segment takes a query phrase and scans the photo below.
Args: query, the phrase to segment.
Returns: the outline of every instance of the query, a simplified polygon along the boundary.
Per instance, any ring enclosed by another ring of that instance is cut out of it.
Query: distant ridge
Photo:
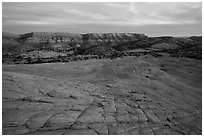
[[[103,55],[108,53],[112,53],[115,51],[122,51],[136,49],[140,48],[146,49],[175,50],[172,52],[178,52],[186,55],[187,52],[189,56],[191,53],[201,54],[202,48],[202,36],[180,37],[167,36],[153,37],[149,37],[144,34],[130,33],[91,33],[81,34],[61,32],[33,32],[22,34],[15,34],[6,32],[2,32],[2,46],[3,52],[8,52],[18,54],[28,52],[31,50],[55,50],[57,46],[63,48],[60,50],[73,50],[77,54],[90,54]]]

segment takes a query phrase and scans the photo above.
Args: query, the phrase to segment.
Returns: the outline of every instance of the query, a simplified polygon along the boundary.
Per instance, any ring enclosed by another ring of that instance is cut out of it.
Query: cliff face
[[[103,33],[105,34],[99,33],[78,34],[66,33],[58,33],[38,32],[30,32],[32,33],[28,33],[20,35],[13,35],[9,33],[3,33],[3,49],[6,49],[10,44],[15,43],[15,45],[23,45],[22,48],[27,47],[27,49],[31,49],[28,47],[35,48],[52,48],[57,46],[55,45],[59,45],[64,49],[77,47],[79,46],[83,48],[81,51],[84,52],[83,50],[89,50],[89,52],[92,52],[92,47],[98,48],[100,51],[102,47],[104,51],[113,49],[112,48],[112,47],[117,46],[121,46],[121,44],[126,45],[131,42],[133,44],[135,44],[135,41],[140,41],[149,38],[143,34],[125,33]]]
[[[67,52],[71,50],[77,55],[90,54],[98,55],[102,55],[112,53],[115,51],[123,51],[127,50],[140,48],[147,49],[147,48],[152,49],[156,48],[172,51],[179,55],[186,56],[187,53],[189,57],[190,56],[194,56],[194,53],[199,54],[199,59],[202,54],[202,37],[192,36],[194,37],[171,37],[167,36],[163,37],[148,37],[144,34],[126,33],[93,33],[83,34],[61,33],[35,32],[28,33],[20,35],[16,34],[8,33],[3,32],[2,39],[2,51],[6,53],[8,52],[11,53],[19,54],[35,50],[50,50]]]
[[[104,44],[108,44],[113,45],[117,44],[121,42],[127,42],[141,40],[149,38],[143,34],[126,33],[108,33],[102,34],[94,33],[90,33],[88,34],[83,34],[82,37],[82,41],[90,45],[91,43],[91,45],[99,43]]]
[[[103,34],[95,33],[81,34],[63,33],[55,33],[39,32],[36,32],[32,33],[27,33],[19,36],[18,39],[19,42],[47,42],[51,43],[70,42],[74,42],[72,41],[79,43],[86,41],[90,42],[91,43],[95,41],[95,42],[106,41],[118,41],[116,40],[123,41],[127,41],[147,38],[148,37],[143,34],[125,33],[107,33]]]
[[[79,34],[63,33],[55,33],[39,32],[33,32],[35,33],[31,32],[33,33],[28,33],[21,35],[20,36],[18,39],[19,42],[23,42],[27,43],[32,42],[36,42],[36,43],[40,42],[47,43],[45,42],[54,43],[67,42],[71,42],[73,40],[81,40],[82,36]]]

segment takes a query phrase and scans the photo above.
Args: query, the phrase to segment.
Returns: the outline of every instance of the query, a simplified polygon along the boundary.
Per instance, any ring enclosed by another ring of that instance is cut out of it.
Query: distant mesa
[[[95,33],[79,34],[59,32],[55,33],[45,32],[33,32],[22,34],[15,34],[6,32],[2,32],[2,45],[3,57],[11,56],[11,58],[17,58],[14,56],[19,56],[31,53],[35,51],[41,51],[45,53],[47,58],[47,52],[56,52],[61,54],[53,54],[60,57],[66,54],[67,56],[88,55],[96,55],[100,58],[106,56],[113,58],[120,56],[128,55],[126,54],[137,56],[141,54],[150,54],[156,56],[161,56],[156,52],[164,52],[169,54],[174,57],[188,57],[198,59],[202,59],[202,36],[180,37],[165,36],[157,37],[149,37],[144,34],[128,33]],[[24,58],[23,56],[18,58]]]

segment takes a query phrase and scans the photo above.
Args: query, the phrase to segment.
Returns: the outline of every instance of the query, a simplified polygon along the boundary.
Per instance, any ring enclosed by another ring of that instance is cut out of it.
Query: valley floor
[[[162,134],[164,135],[171,134],[175,135],[180,134],[202,134],[202,61],[193,59],[184,58],[162,57],[157,58],[150,56],[142,57],[126,57],[121,59],[109,60],[108,59],[80,61],[76,62],[63,63],[24,65],[7,65],[3,64],[2,79],[2,126],[3,134],[38,134],[42,135],[55,134],[59,135],[76,134],[86,135],[89,134],[101,134],[105,135],[110,134],[114,135],[119,134],[131,134],[136,135],[143,134],[147,135],[152,134]]]

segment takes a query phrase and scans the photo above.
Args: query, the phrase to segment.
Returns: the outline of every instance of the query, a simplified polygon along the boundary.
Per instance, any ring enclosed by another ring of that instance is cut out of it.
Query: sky
[[[105,2],[101,3],[101,2],[94,3],[88,2],[83,3],[81,2],[74,3],[68,2],[60,2],[56,3],[50,2],[32,2],[34,3],[29,2],[25,3],[21,2],[13,3],[15,2],[3,2],[2,7],[2,30],[8,32],[15,33],[40,32],[57,32],[80,33],[124,33],[140,33],[145,34],[149,36],[165,36],[169,35],[174,36],[183,36],[202,35],[202,3],[200,2],[191,3],[177,2],[168,3],[154,2],[153,3],[147,2],[144,3],[140,2],[130,3],[122,2],[118,3],[114,2],[113,3]]]

